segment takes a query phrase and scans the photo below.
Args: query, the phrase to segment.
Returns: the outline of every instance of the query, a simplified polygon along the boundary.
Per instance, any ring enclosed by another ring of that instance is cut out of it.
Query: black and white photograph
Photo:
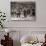
[[[36,6],[35,7],[36,3],[34,2],[11,2],[11,17],[15,19],[16,20],[34,20],[36,16],[36,11],[35,13],[36,8],[35,10]]]

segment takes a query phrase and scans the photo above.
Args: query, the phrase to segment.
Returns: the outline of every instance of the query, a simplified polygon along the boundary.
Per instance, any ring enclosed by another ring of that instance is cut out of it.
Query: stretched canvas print
[[[35,12],[36,14],[35,10],[36,6],[35,8],[35,2],[11,2],[11,16],[12,20],[35,20],[36,15]]]

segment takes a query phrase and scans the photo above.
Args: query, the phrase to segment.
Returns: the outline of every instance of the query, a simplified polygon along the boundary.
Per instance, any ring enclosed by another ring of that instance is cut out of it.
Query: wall
[[[6,13],[7,19],[7,20],[11,22],[6,22],[8,23],[4,26],[11,27],[46,27],[46,8],[45,3],[46,5],[46,0],[33,0],[32,1],[36,1],[36,21],[10,21],[11,19],[10,15],[11,17],[10,12],[10,2],[11,1],[7,0],[2,1],[4,0],[0,0],[0,10],[1,10]],[[18,1],[31,1],[31,0],[15,0]],[[18,22],[19,22],[19,23],[18,24]]]
[[[31,31],[36,31],[40,32],[41,31],[46,31],[46,8],[45,3],[46,5],[46,0],[16,0],[17,1],[36,1],[36,21],[9,21],[11,20],[10,9],[10,0],[3,0],[5,1],[1,0],[0,1],[0,10],[1,10],[6,13],[7,18],[7,22],[5,22],[5,26],[9,28],[7,29],[11,29],[12,32],[13,30],[16,31],[21,31],[20,34],[20,36],[25,34],[26,33],[27,34],[29,30],[29,34]],[[25,32],[23,34],[23,31],[27,31]],[[14,0],[12,0],[14,1],[16,1]],[[44,32],[44,33],[45,33],[46,32]],[[17,34],[16,35],[17,37]],[[18,39],[17,38],[17,40],[18,40]]]

